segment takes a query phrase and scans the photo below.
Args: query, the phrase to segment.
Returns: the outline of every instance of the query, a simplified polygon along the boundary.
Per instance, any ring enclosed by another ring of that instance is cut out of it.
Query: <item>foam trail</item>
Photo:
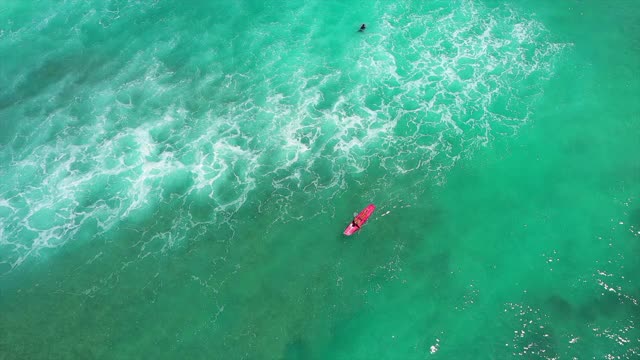
[[[565,45],[550,42],[548,33],[541,24],[504,6],[489,9],[473,1],[461,1],[449,9],[427,4],[416,11],[384,3],[374,5],[381,16],[379,25],[350,40],[353,46],[336,45],[319,36],[302,36],[292,26],[284,29],[297,46],[269,36],[289,25],[270,21],[236,36],[218,37],[204,30],[197,42],[180,22],[192,20],[168,16],[138,28],[148,41],[122,39],[120,29],[143,18],[145,11],[171,14],[172,9],[163,3],[92,6],[79,1],[69,14],[51,7],[31,23],[15,24],[0,37],[0,49],[18,48],[26,60],[25,73],[9,67],[0,72],[8,87],[0,93],[1,118],[23,118],[2,141],[0,175],[0,257],[1,271],[10,271],[45,249],[57,247],[93,231],[100,234],[116,229],[124,221],[146,221],[168,204],[187,210],[206,200],[214,209],[208,224],[227,227],[244,208],[282,214],[282,220],[304,216],[296,213],[291,204],[316,203],[316,213],[305,213],[306,218],[328,211],[327,200],[338,198],[368,175],[371,196],[409,174],[421,174],[423,181],[444,183],[447,171],[461,159],[498,137],[514,135],[529,120],[536,98],[542,94],[547,79],[553,75],[553,64]],[[69,30],[53,36],[66,46],[58,49],[36,39],[62,20],[69,22]],[[179,243],[189,225],[175,225],[163,233],[169,245]],[[329,59],[315,53],[322,46],[336,46],[336,57]],[[168,21],[180,31],[160,37],[163,21]],[[101,36],[100,44],[86,43],[84,34],[92,31]],[[45,55],[28,57],[29,46],[34,40]],[[109,50],[123,46],[137,47],[138,51],[110,54]],[[39,82],[46,84],[37,90],[29,84]],[[256,54],[246,51],[253,46],[261,50]],[[421,192],[420,184],[414,184],[413,193]]]

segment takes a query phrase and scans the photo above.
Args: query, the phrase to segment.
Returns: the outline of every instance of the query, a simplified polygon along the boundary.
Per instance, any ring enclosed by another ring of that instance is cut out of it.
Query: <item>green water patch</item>
[[[638,154],[637,55],[627,34],[637,26],[631,1],[614,6],[470,2],[324,4],[295,1],[276,6],[265,3],[98,3],[73,1],[63,4],[38,3],[35,16],[16,2],[4,6],[0,18],[10,19],[0,37],[0,51],[8,60],[0,75],[7,85],[0,92],[1,143],[0,152],[0,281],[2,285],[0,347],[15,358],[174,357],[203,357],[272,359],[469,358],[637,356],[637,262],[630,254],[638,253]],[[379,206],[369,222],[353,237],[340,235],[355,213],[371,202]],[[363,21],[368,30],[356,32]]]

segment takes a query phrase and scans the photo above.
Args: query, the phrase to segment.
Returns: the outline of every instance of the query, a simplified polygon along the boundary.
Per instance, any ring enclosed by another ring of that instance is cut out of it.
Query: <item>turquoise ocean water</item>
[[[24,1],[0,2],[0,359],[636,359],[640,357],[640,135],[640,9],[636,0],[502,1],[227,1]],[[359,233],[347,239],[341,233],[354,214],[372,202],[379,208]]]

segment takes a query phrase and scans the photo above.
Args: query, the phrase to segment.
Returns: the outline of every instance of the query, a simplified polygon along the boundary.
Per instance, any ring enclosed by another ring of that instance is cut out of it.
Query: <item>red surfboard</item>
[[[372,214],[375,209],[375,204],[370,204],[362,210],[347,227],[344,231],[344,235],[350,236],[360,229]]]

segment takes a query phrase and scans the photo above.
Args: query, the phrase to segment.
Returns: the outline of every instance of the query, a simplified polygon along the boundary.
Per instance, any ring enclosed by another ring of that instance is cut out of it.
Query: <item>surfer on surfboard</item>
[[[366,30],[366,25],[363,23],[360,27],[358,31],[360,32],[364,32],[362,31]]]
[[[361,229],[361,228],[367,221],[374,211],[376,206],[373,204],[369,204],[368,206],[355,216],[344,231],[344,235],[351,235]]]

